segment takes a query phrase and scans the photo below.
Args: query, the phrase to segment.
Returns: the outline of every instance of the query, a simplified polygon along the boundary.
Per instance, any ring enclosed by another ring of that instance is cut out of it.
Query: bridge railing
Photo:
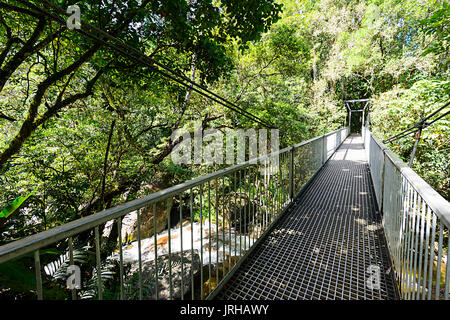
[[[400,292],[403,299],[413,300],[422,299],[442,299],[449,300],[450,290],[450,270],[449,255],[450,239],[449,235],[450,223],[450,204],[400,159],[373,135],[368,129],[364,128],[364,143],[368,158],[376,195],[378,206],[382,214],[383,225]]]
[[[46,299],[200,299],[213,297],[253,249],[262,236],[289,206],[296,195],[331,156],[348,135],[348,128],[343,128],[256,159],[224,169],[68,223],[0,247],[0,268],[2,272],[0,286],[0,296]],[[16,277],[8,281],[8,271]]]

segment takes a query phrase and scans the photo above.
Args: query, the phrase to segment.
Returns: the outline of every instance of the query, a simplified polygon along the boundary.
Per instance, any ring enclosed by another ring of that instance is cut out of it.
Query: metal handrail
[[[450,203],[446,200],[422,178],[392,151],[375,136],[369,131],[373,139],[402,174],[408,181],[414,189],[418,192],[428,205],[443,222],[450,229]]]
[[[0,264],[33,251],[82,232],[88,230],[114,219],[157,202],[165,200],[169,197],[190,189],[211,180],[247,167],[258,161],[263,161],[283,153],[287,152],[336,133],[344,129],[339,129],[305,141],[269,154],[220,170],[156,192],[144,197],[121,204],[86,217],[81,218],[65,224],[7,244],[0,247]]]
[[[252,244],[250,237],[242,239],[242,231],[236,230],[234,241],[239,237],[239,242],[244,241],[244,252],[249,252],[264,233],[280,216],[305,184],[305,180],[311,179],[311,174],[318,171],[337,149],[349,133],[349,128],[346,127],[257,158],[211,173],[137,199],[68,223],[4,245],[0,247],[0,264],[25,255],[34,252],[37,293],[38,300],[44,298],[41,275],[40,249],[59,242],[68,240],[68,253],[73,261],[73,237],[87,231],[95,230],[95,246],[97,266],[98,298],[102,300],[102,281],[100,275],[101,258],[100,253],[100,236],[99,227],[106,222],[116,221],[119,229],[119,243],[122,243],[121,232],[122,217],[133,212],[137,212],[137,237],[139,260],[139,298],[143,298],[143,281],[141,253],[140,208],[153,207],[155,269],[158,258],[158,248],[156,226],[156,206],[166,201],[168,225],[168,243],[173,242],[170,233],[170,200],[180,199],[180,222],[182,217],[181,211],[183,207],[190,211],[191,237],[193,233],[193,191],[198,189],[201,209],[202,195],[209,208],[208,215],[209,223],[209,234],[217,231],[217,241],[219,241],[219,230],[221,239],[232,236],[232,223],[236,223],[236,217],[229,216],[226,227],[224,215],[220,227],[217,215],[215,230],[211,225],[211,201],[218,207],[217,196],[217,184],[222,180],[221,192],[224,197],[225,179],[233,182],[233,189],[241,200],[242,186],[248,186],[248,190],[243,190],[254,203],[243,205],[239,204],[239,215],[243,212],[245,218],[251,212],[258,231],[252,237]],[[273,176],[257,174],[258,170],[272,168],[269,164],[270,160],[278,155],[280,164]],[[311,164],[299,162],[302,148],[310,145],[313,158]],[[121,298],[123,298],[123,272],[122,247],[120,244],[120,272]],[[192,260],[194,256],[193,241],[183,252],[183,233],[179,238],[181,242],[181,253],[190,250]],[[227,277],[239,264],[234,263],[233,269],[224,273],[216,288],[223,284]],[[216,202],[209,199],[210,183],[215,184]],[[235,246],[234,253],[239,262],[245,258],[240,244],[239,254]],[[156,283],[155,299],[158,299],[158,279]],[[72,300],[77,297],[76,290],[72,290]],[[190,200],[182,200],[182,196],[189,194]],[[201,248],[199,257],[203,264],[203,252]],[[223,260],[225,264],[225,244],[223,244]],[[170,297],[172,297],[172,280],[170,280]],[[172,254],[169,245],[169,266]],[[224,208],[215,208],[225,214]],[[208,244],[211,253],[211,235]],[[203,194],[204,187],[208,188],[207,194]],[[219,247],[215,252],[219,260]],[[230,259],[232,252],[231,244],[229,249]],[[228,196],[228,200],[228,205],[233,204]],[[202,227],[202,216],[198,227]],[[269,182],[274,189],[268,189]],[[202,241],[203,231],[201,231],[200,241]],[[195,288],[192,281],[191,292]],[[305,165],[307,174],[302,169]],[[213,294],[210,287],[209,296]],[[184,228],[180,225],[180,233]],[[258,185],[251,184],[258,181]],[[211,259],[209,265],[211,273]],[[195,262],[191,261],[191,268]],[[203,271],[200,267],[203,280]],[[330,139],[334,134],[335,138]]]
[[[368,128],[364,127],[364,145],[368,155],[369,164],[378,205],[381,212],[384,231],[399,291],[403,299],[411,300],[424,299],[441,299],[450,300],[450,258],[447,250],[447,258],[445,258],[445,247],[450,248],[450,238],[444,244],[444,234],[450,231],[450,204],[410,168],[394,153],[390,150],[371,133]]]

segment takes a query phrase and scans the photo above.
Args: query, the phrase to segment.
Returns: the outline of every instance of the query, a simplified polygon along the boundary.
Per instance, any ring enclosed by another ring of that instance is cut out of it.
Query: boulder
[[[183,295],[190,291],[191,279],[191,271],[194,277],[201,267],[199,252],[195,249],[192,256],[192,250],[187,250],[182,252],[174,253],[170,256],[171,265],[172,295],[170,295],[169,259],[169,255],[163,255],[158,258],[157,268],[158,282],[157,288],[158,292],[158,299],[162,300],[181,299],[182,281],[183,283]],[[147,300],[151,300],[155,299],[156,286],[155,275],[155,265],[154,261],[142,261],[142,276],[143,298]],[[130,271],[130,276],[127,277],[125,283],[126,295],[128,299],[139,299],[139,263],[132,263]],[[183,261],[183,271],[180,269]]]
[[[231,192],[225,196],[223,200],[223,206],[220,207],[224,209],[219,211],[219,218],[221,222],[224,214],[226,223],[229,226],[231,226],[237,230],[242,230],[245,234],[247,227],[245,223],[249,221],[249,214],[251,209],[249,205],[249,199],[247,193]]]
[[[137,240],[138,236],[137,231],[137,211],[133,211],[125,215],[122,219],[122,228],[121,232],[123,241],[132,241]],[[153,207],[151,204],[150,206],[140,209],[141,217],[140,215],[141,223],[141,239],[148,238],[154,235],[154,218]],[[167,228],[168,216],[169,211],[171,208],[171,202],[168,209],[167,202],[163,201],[162,203],[157,203],[156,208],[156,229],[158,234]],[[113,225],[113,221],[108,221],[105,226],[103,233],[103,237],[108,237],[111,231]]]

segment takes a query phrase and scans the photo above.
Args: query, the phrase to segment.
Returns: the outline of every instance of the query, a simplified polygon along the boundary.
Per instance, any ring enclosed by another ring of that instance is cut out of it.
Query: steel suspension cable
[[[111,44],[105,40],[98,37],[82,29],[75,29],[80,33],[108,47],[121,54],[130,58],[139,63],[151,68],[154,71],[184,86],[241,115],[267,128],[275,128],[275,126],[252,114],[233,103],[202,86],[181,74],[162,64],[147,56],[140,51],[126,44],[121,40],[100,29],[81,20],[81,24],[86,27],[97,32],[115,43],[116,45]],[[46,11],[26,1],[18,0],[21,3],[31,9],[39,11],[39,12],[64,25],[66,24],[66,20],[59,16]],[[41,0],[45,6],[55,9],[65,15],[67,14],[64,10],[45,0]],[[167,72],[155,68],[155,65],[163,69]],[[181,80],[177,78],[178,76]]]
[[[441,115],[434,119],[430,122],[427,122],[430,118],[434,116],[444,109],[450,105],[450,102],[448,102],[433,112],[429,115],[423,118],[417,123],[413,126],[408,128],[397,134],[389,138],[384,140],[383,143],[390,143],[394,141],[409,135],[427,127],[439,120],[450,113],[450,111],[447,112]]]

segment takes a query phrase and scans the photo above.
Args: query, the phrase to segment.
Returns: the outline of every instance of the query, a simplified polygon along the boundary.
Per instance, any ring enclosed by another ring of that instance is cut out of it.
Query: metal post
[[[43,300],[43,299],[42,278],[41,273],[40,254],[38,249],[34,253],[35,267],[36,285],[37,299],[39,300]]]
[[[324,134],[322,137],[322,165],[325,164],[325,163],[327,159],[327,146],[326,137]]]
[[[362,132],[361,130],[362,134],[364,130],[363,130],[365,126],[365,111],[369,104],[369,102],[366,102],[366,103],[363,109],[362,114]],[[363,137],[364,139],[364,134]]]
[[[364,126],[365,116],[365,107],[362,114],[362,127],[360,128],[362,128],[361,132],[363,133]]]
[[[349,132],[351,135],[351,120],[352,110],[350,110],[349,113],[349,126],[350,132]]]
[[[294,196],[294,150],[295,150],[293,146],[290,153],[290,157],[289,176],[289,196],[291,201],[293,200]]]
[[[380,202],[380,206],[379,211],[381,215],[383,215],[383,211],[384,205],[383,200],[384,202],[384,187],[386,179],[385,178],[385,170],[386,156],[385,151],[386,150],[382,149],[381,150],[383,154],[383,160],[381,176],[381,187],[380,198],[381,196]]]

